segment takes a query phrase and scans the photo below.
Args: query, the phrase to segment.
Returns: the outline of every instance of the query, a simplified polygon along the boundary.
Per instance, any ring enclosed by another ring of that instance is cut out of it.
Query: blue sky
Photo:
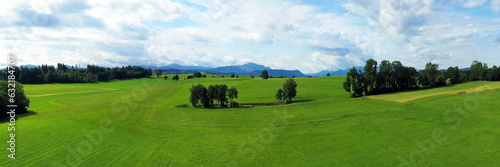
[[[19,64],[55,64],[59,62],[74,65],[96,64],[106,66],[139,65],[163,66],[174,63],[184,65],[210,66],[211,67],[242,64],[253,62],[280,69],[299,70],[306,73],[318,72],[324,70],[337,70],[362,65],[368,59],[400,61],[405,65],[422,69],[427,62],[439,63],[441,69],[451,66],[467,67],[475,59],[491,65],[500,65],[500,0],[346,0],[342,1],[320,0],[221,0],[214,1],[200,0],[93,0],[86,1],[74,0],[58,0],[36,1],[26,0],[24,1],[0,1],[0,54],[2,59],[6,59],[7,54],[14,53],[19,57]],[[5,66],[5,61],[1,61],[0,65]]]

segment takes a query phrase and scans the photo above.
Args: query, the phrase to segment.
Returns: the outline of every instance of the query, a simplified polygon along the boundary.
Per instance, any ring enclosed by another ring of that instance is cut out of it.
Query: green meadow
[[[0,160],[0,166],[292,166],[500,166],[500,113],[498,107],[500,96],[500,82],[471,82],[439,88],[396,93],[352,99],[342,88],[345,77],[296,78],[298,92],[293,104],[286,105],[244,108],[202,109],[192,107],[184,108],[174,107],[181,104],[189,104],[189,88],[196,84],[224,84],[237,87],[239,93],[237,103],[278,102],[273,96],[286,80],[275,78],[266,80],[244,76],[234,78],[209,75],[205,78],[172,81],[169,74],[169,79],[157,78],[136,79],[84,84],[59,84],[25,85],[25,91],[31,102],[28,114],[16,116],[16,160],[9,159],[6,142],[9,138],[6,130],[0,131],[5,147]],[[5,120],[0,123],[1,127],[7,128],[9,122]],[[458,95],[456,91],[466,91],[469,93]]]

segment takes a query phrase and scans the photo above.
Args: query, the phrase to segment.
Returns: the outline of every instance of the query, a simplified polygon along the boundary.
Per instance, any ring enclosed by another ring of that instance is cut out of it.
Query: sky
[[[0,59],[6,60],[9,53],[15,54],[18,58],[18,65],[32,64],[36,65],[45,64],[54,65],[60,63],[84,66],[92,64],[110,67],[128,65],[164,66],[171,64],[192,65],[214,67],[232,65],[239,65],[252,62],[278,69],[299,70],[305,73],[313,73],[325,70],[339,70],[357,66],[363,66],[366,59],[400,61],[406,66],[411,66],[421,69],[428,62],[438,63],[442,70],[450,66],[468,67],[474,59],[492,65],[500,65],[500,0],[298,0],[90,0],[86,1],[76,0],[20,0],[18,1],[0,1]],[[6,61],[0,61],[0,66],[6,66]]]

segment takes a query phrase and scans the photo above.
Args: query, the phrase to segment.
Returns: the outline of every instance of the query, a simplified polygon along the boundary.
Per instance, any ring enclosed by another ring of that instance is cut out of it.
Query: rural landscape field
[[[121,167],[125,166],[142,167],[303,167],[384,166],[415,167],[427,166],[450,167],[500,167],[500,0],[43,0],[2,0],[0,4],[0,144],[0,167],[67,167]]]
[[[351,99],[341,86],[346,77],[296,78],[298,94],[293,104],[244,108],[205,109],[174,107],[179,104],[189,103],[189,88],[195,84],[225,84],[239,88],[240,96],[237,101],[242,103],[261,102],[275,102],[273,94],[276,89],[280,88],[285,79],[271,79],[265,80],[243,76],[239,78],[203,78],[178,81],[165,80],[161,78],[150,78],[103,82],[95,84],[59,84],[25,85],[25,91],[31,102],[30,112],[18,119],[18,135],[17,161],[9,161],[6,156],[1,159],[1,166],[290,166],[498,166],[500,131],[498,127],[498,103],[500,82],[479,81],[426,90],[413,91]],[[437,94],[402,102],[394,100],[421,96],[425,94]],[[456,95],[459,90],[470,90],[468,94]],[[0,126],[8,126],[5,121]]]

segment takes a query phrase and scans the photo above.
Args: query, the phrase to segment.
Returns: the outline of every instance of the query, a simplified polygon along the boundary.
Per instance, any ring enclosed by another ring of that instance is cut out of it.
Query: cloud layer
[[[373,58],[377,60],[398,60],[421,69],[426,62],[440,63],[441,68],[457,65],[465,68],[475,59],[491,64],[500,65],[500,0],[451,0],[447,1],[419,0],[355,0],[309,3],[299,1],[259,0],[206,1],[202,0],[154,0],[112,1],[92,0],[87,1],[67,0],[53,0],[51,1],[22,1],[0,2],[0,38],[2,42],[0,54],[5,60],[8,53],[13,53],[19,56],[19,64],[55,64],[59,62],[84,65],[95,64],[108,66],[135,65],[156,65],[160,66],[176,63],[184,65],[217,66],[241,64],[253,62],[276,68],[301,70],[305,73],[342,69],[363,64],[366,59]]]

